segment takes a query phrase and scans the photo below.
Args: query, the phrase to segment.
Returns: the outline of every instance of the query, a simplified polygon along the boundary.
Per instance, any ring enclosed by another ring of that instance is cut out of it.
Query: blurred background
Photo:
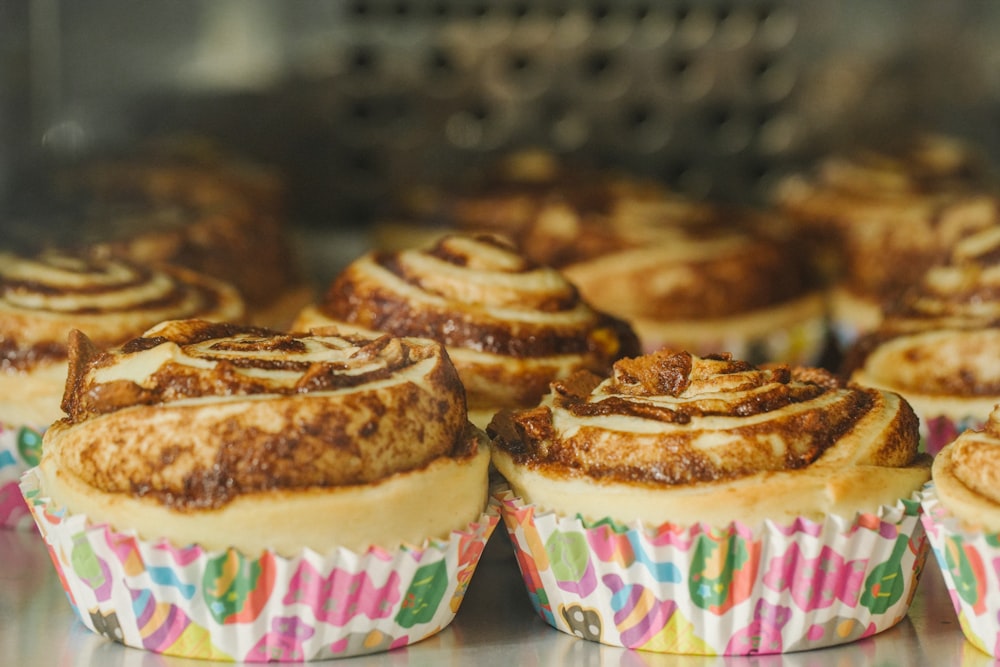
[[[971,1],[803,0],[177,0],[19,0],[2,0],[0,9],[0,206],[17,197],[27,171],[122,147],[153,135],[191,132],[211,136],[229,148],[277,166],[288,179],[292,220],[306,229],[356,228],[372,220],[397,187],[418,181],[445,183],[511,149],[538,145],[572,160],[629,168],[699,197],[756,202],[780,174],[840,145],[875,141],[915,129],[950,133],[969,140],[991,155],[999,155],[1000,67],[1000,3]]]

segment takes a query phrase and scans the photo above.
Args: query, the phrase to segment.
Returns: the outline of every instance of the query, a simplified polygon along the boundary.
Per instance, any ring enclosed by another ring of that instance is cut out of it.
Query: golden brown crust
[[[362,485],[287,490],[275,489],[265,494],[243,495],[217,509],[180,513],[146,496],[101,496],[44,458],[37,470],[43,491],[56,505],[122,529],[134,530],[142,539],[159,540],[166,538],[176,545],[197,544],[210,551],[234,548],[250,555],[268,549],[290,558],[299,555],[305,547],[324,555],[335,549],[344,548],[363,553],[373,544],[394,550],[399,544],[422,545],[430,538],[447,539],[452,531],[468,529],[469,524],[480,519],[486,503],[489,448],[483,443],[474,457],[438,459],[421,469],[399,473],[378,482]]]
[[[212,320],[241,320],[244,315],[244,303],[232,286],[184,268],[166,265],[146,266],[96,253],[76,254],[51,252],[32,257],[0,253],[0,370],[23,373],[41,364],[65,363],[67,334],[75,327],[84,331],[100,347],[119,343],[166,319],[197,317]]]
[[[418,469],[441,457],[464,459],[475,454],[475,438],[467,422],[463,391],[454,368],[438,344],[428,340],[342,336],[331,330],[310,334],[283,334],[250,327],[190,320],[163,323],[117,349],[97,353],[82,336],[75,336],[73,371],[64,401],[68,415],[45,434],[44,453],[57,467],[100,494],[150,498],[167,507],[183,511],[223,507],[235,498],[272,491],[348,486],[374,482],[401,472]]]
[[[954,442],[948,445],[936,456],[932,470],[936,495],[944,506],[968,527],[1000,533],[1000,409],[994,408],[982,430],[967,430],[960,434]]]
[[[218,151],[177,147],[157,148],[139,155],[94,159],[61,174],[55,187],[74,217],[67,242],[71,248],[84,244],[140,262],[171,262],[234,284],[254,310],[265,307],[302,281],[292,262],[292,251],[286,235],[285,186],[277,175],[262,166],[239,161]]]
[[[911,408],[897,395],[854,386],[842,386],[830,373],[817,369],[791,369],[785,366],[755,367],[723,355],[704,358],[681,352],[664,351],[617,363],[611,378],[577,377],[571,382],[558,383],[537,409],[498,414],[488,430],[504,460],[501,467],[522,480],[533,479],[540,488],[526,489],[557,500],[561,494],[572,500],[574,486],[586,481],[607,490],[609,504],[618,496],[657,497],[657,507],[672,507],[675,499],[698,497],[708,504],[720,502],[712,499],[713,490],[743,488],[754,480],[773,479],[788,488],[796,488],[796,475],[806,487],[825,476],[832,485],[846,484],[857,497],[853,507],[870,507],[904,486],[906,495],[917,489],[928,464],[917,462],[918,422]],[[891,476],[894,469],[905,469],[896,482],[870,492],[859,489],[857,466]],[[728,517],[760,517],[761,498],[747,498],[746,507],[728,509]],[[800,499],[788,498],[798,512],[813,515],[822,511]],[[832,492],[839,508],[846,505],[842,494]],[[553,509],[573,513],[570,505]]]
[[[729,317],[784,303],[803,296],[813,290],[814,284],[794,238],[780,233],[764,233],[766,229],[780,230],[781,221],[753,212],[678,200],[667,204],[658,216],[629,221],[612,229],[618,240],[597,256],[577,259],[561,268],[565,274],[595,306],[627,320],[642,319],[665,322]]]
[[[553,390],[541,407],[512,416],[515,439],[498,438],[496,445],[511,452],[524,464],[569,474],[662,484],[687,484],[736,477],[763,470],[793,469],[810,465],[844,438],[856,439],[855,429],[871,413],[889,409],[882,393],[868,389],[838,387],[833,376],[817,369],[794,377],[789,367],[758,368],[722,355],[706,358],[663,350],[646,356],[616,362],[613,375],[601,383],[553,382]],[[865,461],[881,465],[907,465],[916,452],[906,449],[906,436],[887,438],[868,451]],[[916,419],[905,404],[899,404],[893,433],[915,433]],[[510,435],[511,425],[502,430]]]
[[[954,247],[948,261],[930,269],[885,316],[877,329],[857,341],[847,352],[843,370],[860,383],[888,388],[921,403],[941,403],[943,399],[968,401],[969,413],[953,415],[959,418],[974,416],[985,419],[994,402],[1000,395],[1000,228],[995,227],[969,236]]]
[[[501,165],[501,176],[487,179],[477,191],[432,196],[418,219],[448,221],[442,226],[474,231],[503,232],[532,261],[561,270],[593,307],[630,323],[641,338],[654,341],[646,350],[666,344],[690,349],[703,334],[659,336],[665,325],[704,325],[712,330],[712,343],[752,337],[757,347],[801,322],[760,327],[745,335],[744,320],[731,319],[800,302],[818,291],[811,268],[786,220],[761,211],[700,202],[610,171],[599,171],[582,175],[566,169],[548,154],[519,155]],[[823,314],[820,307],[807,313],[805,327],[820,327]],[[417,227],[416,235],[431,234],[426,228]],[[733,349],[706,347],[704,352]]]
[[[666,190],[659,184],[610,170],[560,162],[553,154],[538,150],[527,150],[507,155],[466,182],[447,188],[424,187],[407,191],[400,199],[392,231],[435,230],[445,233],[497,233],[516,239],[523,252],[535,262],[558,267],[568,260],[570,255],[598,253],[610,238],[591,234],[575,239],[575,230],[582,225],[599,233],[605,221],[631,215],[634,209],[661,200]],[[392,250],[405,249],[384,233],[382,237],[387,243],[379,247]]]
[[[353,262],[333,281],[320,307],[306,310],[294,325],[296,329],[337,322],[364,329],[431,338],[444,343],[464,382],[472,409],[526,405],[538,401],[550,380],[580,368],[606,372],[617,357],[638,353],[638,341],[626,323],[596,311],[580,298],[576,289],[555,270],[534,264],[495,237],[451,235],[426,251],[408,250],[395,253],[370,253]]]
[[[982,159],[961,143],[939,136],[924,136],[907,145],[883,150],[863,150],[832,156],[820,162],[811,173],[792,176],[779,186],[775,198],[778,207],[805,228],[820,252],[833,253],[832,279],[859,295],[869,295],[879,302],[894,298],[914,282],[930,266],[946,257],[949,249],[968,234],[994,225],[998,203],[990,192],[995,190]]]

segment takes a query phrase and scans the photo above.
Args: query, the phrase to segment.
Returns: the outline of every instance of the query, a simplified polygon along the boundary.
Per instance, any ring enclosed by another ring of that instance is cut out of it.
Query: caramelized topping
[[[596,369],[607,368],[615,357],[638,352],[638,341],[626,323],[595,311],[582,302],[575,288],[555,271],[531,264],[500,239],[481,235],[473,237],[449,236],[426,252],[377,253],[358,260],[338,276],[328,291],[322,308],[325,315],[333,319],[402,336],[428,337],[453,347],[518,358],[584,355],[594,360],[587,365]]]
[[[829,373],[814,369],[758,368],[724,354],[701,358],[686,352],[663,351],[617,362],[612,376],[598,383],[594,376],[581,373],[554,385],[539,408],[498,414],[488,430],[498,448],[508,451],[519,464],[542,468],[550,473],[662,484],[685,484],[738,477],[766,470],[793,469],[809,465],[833,447],[866,447],[860,425],[886,409],[894,425],[874,454],[873,459],[910,460],[915,454],[917,420],[906,403],[888,401],[879,391],[842,387]],[[900,442],[910,442],[912,451],[900,447]],[[905,435],[900,439],[893,435],[897,430]]]
[[[968,237],[955,247],[948,261],[932,268],[887,313],[876,330],[860,338],[845,354],[843,373],[864,381],[894,388],[903,393],[967,397],[995,395],[1000,392],[1000,374],[995,363],[1000,344],[1000,280],[1000,231],[995,224],[991,228]]]
[[[101,347],[119,343],[166,319],[201,316],[210,319],[241,319],[244,313],[243,304],[234,288],[178,267],[162,266],[152,268],[95,253],[79,254],[49,252],[30,258],[0,252],[0,362],[5,370],[28,371],[39,363],[66,360],[66,337],[72,328],[82,329]]]
[[[220,507],[239,495],[277,489],[301,489],[371,483],[402,471],[419,469],[439,457],[465,458],[477,453],[476,436],[468,421],[464,393],[454,367],[440,345],[428,340],[339,335],[330,328],[308,334],[271,332],[258,328],[189,320],[165,322],[120,348],[100,351],[78,330],[71,337],[70,375],[63,404],[68,416],[47,430],[45,452],[83,481],[103,491],[149,497],[180,511]]]

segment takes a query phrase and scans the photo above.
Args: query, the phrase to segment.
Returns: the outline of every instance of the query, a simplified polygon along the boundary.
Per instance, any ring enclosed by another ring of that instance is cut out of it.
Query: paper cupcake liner
[[[818,364],[825,352],[827,324],[822,317],[809,320],[754,336],[744,335],[736,332],[713,339],[707,338],[666,340],[662,336],[644,335],[638,324],[638,333],[643,344],[643,353],[650,353],[665,347],[686,350],[701,355],[730,351],[735,359],[742,359],[754,364],[773,362],[812,366]]]
[[[914,497],[852,518],[829,516],[822,524],[801,518],[785,526],[768,522],[756,531],[738,523],[723,527],[665,524],[652,529],[638,523],[624,527],[607,520],[589,524],[580,519],[537,510],[504,488],[495,491],[532,604],[545,621],[562,632],[610,645],[667,653],[729,655],[784,653],[852,642],[892,627],[906,615],[927,556],[927,542],[919,519],[920,505]]]
[[[923,510],[922,521],[964,635],[969,642],[984,653],[1000,658],[1000,534],[965,529],[959,520],[945,508],[936,494],[934,483],[926,484],[921,495]]]
[[[928,416],[920,415],[920,450],[933,456],[937,455],[943,447],[955,440],[959,434],[970,429],[981,429],[984,425],[986,420],[985,416],[966,416],[958,419],[944,415]]]
[[[16,424],[0,422],[0,528],[8,528],[32,530],[35,525],[19,488],[19,481],[24,472],[38,463],[41,454],[42,434],[46,429],[42,426],[30,424]]]
[[[486,544],[500,517],[495,499],[477,522],[445,539],[390,551],[374,548],[363,554],[341,548],[323,556],[308,549],[291,559],[266,551],[255,557],[235,550],[207,551],[196,545],[177,547],[164,540],[149,541],[65,511],[40,494],[36,470],[28,470],[20,485],[71,603],[82,623],[90,630],[125,645],[174,656],[243,662],[305,661],[380,652],[408,645],[440,632],[454,619]]]

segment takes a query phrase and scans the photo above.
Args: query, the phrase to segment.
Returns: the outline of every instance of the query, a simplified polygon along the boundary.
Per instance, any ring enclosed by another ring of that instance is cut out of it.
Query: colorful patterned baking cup
[[[776,362],[813,366],[821,360],[826,347],[827,324],[823,318],[816,318],[754,336],[742,335],[736,332],[714,338],[709,336],[666,338],[652,330],[645,332],[641,323],[632,323],[642,343],[644,353],[650,353],[663,348],[682,349],[701,355],[723,352],[731,352],[734,358],[745,360],[753,364]]]
[[[958,419],[943,415],[928,417],[920,415],[920,449],[933,456],[937,455],[943,447],[955,440],[957,436],[966,430],[983,428],[986,420],[984,416],[968,416]]]
[[[984,653],[1000,658],[1000,534],[965,529],[958,518],[950,513],[937,496],[934,482],[925,485],[921,495],[923,510],[922,519],[928,538],[954,607],[963,633],[968,641]]]
[[[42,434],[46,427],[35,425],[12,424],[0,422],[0,528],[9,528],[33,530],[34,526],[29,510],[19,489],[19,481],[24,472],[38,463],[41,454]]]
[[[361,554],[341,548],[324,556],[306,549],[295,558],[284,558],[267,551],[255,557],[235,550],[208,552],[196,545],[177,547],[164,540],[152,542],[69,513],[41,495],[35,469],[22,476],[21,488],[75,612],[87,629],[126,645],[175,656],[244,662],[307,661],[380,652],[415,643],[444,629],[454,619],[486,543],[499,520],[497,503],[493,499],[479,521],[445,539],[391,551],[375,548]]]
[[[830,515],[822,524],[801,518],[786,526],[768,522],[756,531],[737,523],[722,528],[699,524],[683,526],[667,523],[652,529],[639,524],[623,526],[607,520],[594,523],[541,511],[524,503],[507,489],[495,492],[532,605],[547,623],[566,633],[606,644],[666,653],[732,655],[782,653],[847,643],[881,632],[897,624],[908,612],[928,551],[915,497],[851,519]]]

